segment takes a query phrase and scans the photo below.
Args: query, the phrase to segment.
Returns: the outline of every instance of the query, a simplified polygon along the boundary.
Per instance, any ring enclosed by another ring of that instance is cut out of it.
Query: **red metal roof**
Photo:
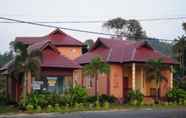
[[[81,68],[81,66],[77,63],[74,61],[70,60],[62,55],[61,55],[50,48],[46,47],[42,52],[43,56],[42,54],[42,62],[41,67],[46,67],[61,68],[75,68],[73,69],[77,68]]]
[[[51,40],[54,45],[57,46],[83,46],[83,43],[82,43],[78,40],[65,33],[59,29],[57,29],[55,30],[49,34],[45,36],[39,37],[16,37],[16,41],[19,42],[21,42],[27,45],[29,45],[33,44],[37,42],[48,40]]]
[[[106,62],[114,62],[118,63],[135,62],[146,62],[150,60],[151,59],[162,59],[163,61],[163,63],[171,64],[175,64],[175,61],[169,57],[152,48],[147,42],[141,41],[137,42],[133,41],[117,39],[98,38],[98,39],[95,44],[91,50],[80,57],[76,60],[81,64],[84,64],[89,63],[91,59],[98,55],[103,58]]]

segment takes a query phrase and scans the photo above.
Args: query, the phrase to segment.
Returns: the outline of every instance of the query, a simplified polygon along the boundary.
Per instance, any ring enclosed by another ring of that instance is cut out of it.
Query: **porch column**
[[[136,73],[135,70],[136,72],[136,67],[135,63],[132,63],[132,90],[135,90],[136,89],[135,82],[135,77]]]
[[[174,88],[173,87],[173,65],[171,65],[171,69],[170,72],[171,70],[170,81],[170,89]]]
[[[141,86],[140,90],[143,94],[144,92],[144,84],[143,86],[144,82],[144,73],[143,69],[145,68],[141,67],[141,76],[140,80],[141,78],[140,83],[140,88]]]

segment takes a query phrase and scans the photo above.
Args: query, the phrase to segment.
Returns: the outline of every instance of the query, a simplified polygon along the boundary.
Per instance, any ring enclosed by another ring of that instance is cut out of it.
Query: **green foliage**
[[[7,51],[9,52],[5,52],[2,54],[0,54],[0,66],[2,66],[9,62],[9,61],[13,59],[14,56],[12,51]]]
[[[96,105],[95,103],[96,107],[97,111],[98,110],[102,107],[101,106],[99,101],[96,101]]]
[[[26,105],[26,110],[30,112],[32,112],[34,110],[34,106],[30,104]]]
[[[146,37],[146,33],[142,30],[144,29],[142,28],[140,23],[139,22],[139,21],[132,19],[126,20],[122,18],[118,17],[119,18],[116,18],[109,20],[103,24],[103,27],[105,27],[113,31],[116,35],[121,36],[126,36],[130,39],[137,40],[144,39],[142,38]]]
[[[33,109],[37,109],[38,106],[42,107],[40,108],[45,108],[49,105],[53,106],[55,110],[59,111],[60,108],[58,107],[63,106],[69,105],[67,106],[72,106],[76,103],[80,104],[81,103],[85,103],[86,101],[86,95],[87,97],[86,89],[82,87],[78,86],[75,87],[70,89],[69,92],[65,93],[65,95],[55,94],[57,93],[52,93],[41,91],[36,91],[32,93],[32,94],[28,96],[19,103],[20,108],[25,109],[27,105],[32,105],[33,107]]]
[[[55,111],[52,105],[48,105],[47,107],[47,111],[50,112],[51,112]]]
[[[147,64],[148,64],[147,71],[147,79],[150,81],[155,80],[156,84],[156,92],[155,103],[159,103],[159,93],[158,89],[159,91],[161,81],[164,80],[166,81],[166,79],[162,74],[161,72],[163,67],[164,67],[164,64],[163,64],[161,59],[158,59],[154,60],[149,60]]]
[[[103,107],[104,109],[108,110],[110,107],[110,103],[108,102],[104,102]]]
[[[70,105],[71,106],[72,106],[76,103],[84,103],[86,100],[87,92],[85,88],[80,86],[76,86],[69,89],[69,90],[64,96],[66,103]]]
[[[166,95],[169,102],[176,102],[178,104],[182,104],[180,103],[184,104],[184,102],[186,99],[186,91],[183,90],[178,88],[177,88],[170,90]]]
[[[96,57],[92,59],[90,63],[84,66],[83,70],[86,76],[87,75],[88,75],[94,78],[95,78],[96,81],[95,82],[96,88],[97,92],[96,90],[97,99],[99,99],[98,95],[99,95],[98,91],[99,93],[98,86],[98,81],[97,83],[98,79],[98,75],[101,74],[108,74],[110,71],[110,66],[106,63],[99,57]]]
[[[91,75],[92,77],[96,77],[99,73],[103,74],[101,73],[109,73],[110,69],[109,65],[103,61],[100,57],[97,57],[93,58],[89,64],[85,65],[83,69],[85,74],[87,75]]]
[[[112,96],[105,95],[101,95],[100,97],[99,95],[99,102],[102,104],[106,102],[113,103],[115,103],[117,99],[116,97]],[[88,103],[96,103],[97,100],[97,96],[87,96],[87,99],[86,99]]]
[[[129,104],[136,105],[141,105],[143,103],[144,99],[144,95],[138,90],[134,91],[129,91],[127,97],[127,101],[128,99]]]
[[[6,105],[8,102],[8,100],[6,96],[0,96],[0,105]]]

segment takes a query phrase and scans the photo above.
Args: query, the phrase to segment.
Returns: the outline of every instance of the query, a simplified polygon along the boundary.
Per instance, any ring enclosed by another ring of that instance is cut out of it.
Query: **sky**
[[[148,19],[155,18],[178,17],[186,17],[186,0],[1,0],[0,9],[0,16],[28,21],[88,21],[101,20],[105,21],[117,17],[121,17],[125,19]],[[15,40],[15,36],[41,36],[46,35],[54,29],[50,28],[36,26],[25,24],[10,24],[0,23],[0,53],[2,53],[9,50],[9,42]],[[172,40],[178,36],[183,34],[182,27],[181,25],[186,19],[181,20],[167,21],[151,21],[141,22],[143,28],[146,32],[149,37],[156,37],[156,38]],[[102,23],[96,23],[88,24],[84,23],[78,24],[69,24],[66,23],[62,24],[49,24],[52,25],[63,27],[93,31],[100,32],[104,32],[109,33],[106,29],[102,28]],[[96,40],[97,37],[105,37],[107,36],[76,32],[64,30],[67,33],[83,42],[88,39],[92,39]]]

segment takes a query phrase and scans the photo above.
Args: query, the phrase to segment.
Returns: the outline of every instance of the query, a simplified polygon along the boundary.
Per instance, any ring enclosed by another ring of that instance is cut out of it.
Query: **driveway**
[[[186,109],[176,109],[160,110],[144,109],[142,110],[128,110],[112,111],[108,111],[90,112],[85,112],[67,113],[63,114],[57,113],[52,113],[46,114],[48,113],[34,114],[27,114],[9,115],[0,115],[0,118],[186,118]]]

